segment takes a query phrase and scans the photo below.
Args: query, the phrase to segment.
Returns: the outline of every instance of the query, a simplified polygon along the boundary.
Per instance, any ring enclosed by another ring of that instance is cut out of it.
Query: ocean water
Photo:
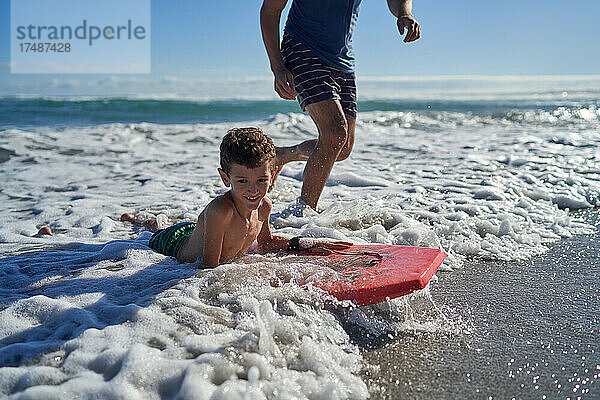
[[[600,77],[387,79],[359,81],[360,103],[353,156],[335,166],[319,205],[319,215],[275,221],[274,232],[287,236],[303,235],[366,243],[413,245],[441,248],[449,254],[429,288],[417,294],[366,308],[338,302],[297,283],[332,272],[286,255],[251,255],[211,270],[201,270],[197,264],[179,264],[147,249],[150,234],[118,219],[123,212],[157,218],[164,224],[195,219],[205,205],[226,189],[217,177],[218,145],[226,130],[235,126],[259,126],[281,146],[316,137],[315,125],[294,103],[273,99],[268,80],[252,82],[241,96],[230,87],[224,95],[174,93],[113,96],[5,96],[0,98],[0,263],[0,398],[82,398],[349,399],[380,398],[390,373],[401,383],[414,364],[394,353],[415,338],[431,335],[457,352],[466,341],[493,331],[493,324],[475,324],[468,315],[479,315],[476,302],[468,305],[475,311],[465,316],[457,296],[439,296],[451,290],[444,282],[460,283],[459,276],[476,276],[483,264],[488,272],[485,288],[493,287],[496,267],[498,277],[549,254],[548,248],[596,233],[596,226],[584,211],[600,207]],[[299,196],[303,163],[287,164],[271,194],[276,212]],[[597,283],[575,289],[592,291],[586,308],[576,301],[572,308],[586,316],[599,314]],[[588,388],[598,380],[600,364],[597,345],[586,352]],[[567,340],[598,342],[598,318],[592,316],[592,326],[565,336]],[[439,397],[464,397],[473,387],[464,382],[446,392],[430,392]],[[495,390],[501,383],[492,379],[480,383],[479,391],[501,398],[510,393]],[[510,396],[532,398],[543,392],[518,392],[518,386]],[[35,237],[41,226],[50,226],[53,237]],[[547,390],[546,398],[566,398],[565,391]],[[577,389],[573,397],[593,398],[594,392]],[[567,271],[572,267],[566,255],[557,270]],[[499,305],[496,318],[515,312]],[[537,282],[557,271],[551,269],[536,275]],[[589,265],[597,270],[596,253],[590,252]],[[556,371],[546,371],[567,379],[558,362]],[[540,284],[536,297],[548,290]],[[527,355],[527,347],[516,347]]]
[[[364,356],[365,362],[380,367],[377,371],[364,370],[362,374],[373,393],[372,399],[452,399],[596,399],[600,397],[600,345],[599,338],[600,316],[598,304],[600,297],[600,234],[596,232],[592,235],[579,235],[549,245],[549,251],[536,258],[515,262],[470,260],[465,267],[450,274],[440,274],[439,280],[431,285],[431,294],[434,302],[446,308],[443,313],[471,328],[459,335],[441,331],[405,331],[391,339],[368,343]],[[600,215],[596,209],[577,212],[595,226],[600,226]]]

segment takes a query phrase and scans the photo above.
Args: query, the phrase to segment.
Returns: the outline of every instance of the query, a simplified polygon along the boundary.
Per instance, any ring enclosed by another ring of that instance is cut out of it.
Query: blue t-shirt
[[[352,48],[352,37],[358,16],[359,8],[362,0],[293,0],[285,28],[286,33],[309,48],[319,58],[326,64],[343,72],[352,73],[354,69],[354,56]]]

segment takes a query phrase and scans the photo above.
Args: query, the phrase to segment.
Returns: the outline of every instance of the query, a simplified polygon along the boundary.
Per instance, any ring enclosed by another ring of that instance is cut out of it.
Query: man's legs
[[[292,146],[282,147],[276,147],[276,166],[281,167],[290,162],[297,161],[307,161],[312,153],[319,139],[311,139]],[[336,161],[342,161],[349,157],[353,147],[356,119],[345,115],[348,125],[348,139],[345,144]]]
[[[343,161],[349,157],[353,149],[355,138],[355,134],[356,118],[345,115],[348,127],[347,132],[348,133],[346,142],[340,153],[337,158],[336,162]]]
[[[356,119],[345,115],[338,100],[329,99],[306,106],[306,110],[316,124],[319,134],[319,139],[308,140],[293,146],[277,148],[277,158],[278,174],[286,163],[294,161],[308,161],[303,174],[303,185],[301,195],[303,201],[315,209],[323,189],[331,171],[334,162],[346,160],[351,153],[354,143]]]
[[[276,166],[281,167],[289,162],[296,161],[307,161],[315,146],[317,142],[316,138],[315,139],[307,140],[296,145],[285,147],[276,147]]]
[[[295,146],[276,148],[276,162],[277,168],[273,181],[286,163],[293,161],[307,161],[303,176],[302,201],[315,209],[335,161],[345,160],[350,154],[354,143],[355,120],[357,112],[355,74],[337,70],[323,63],[309,48],[286,34],[282,43],[282,54],[286,67],[292,73],[298,101],[302,109],[310,115],[317,127],[319,136],[317,140],[305,141]]]
[[[302,200],[315,210],[321,194],[335,162],[347,158],[351,152],[354,141],[354,129],[350,129],[349,123],[338,100],[331,99],[307,105],[306,110],[317,126],[319,137],[305,167],[303,174],[303,185],[301,193]]]

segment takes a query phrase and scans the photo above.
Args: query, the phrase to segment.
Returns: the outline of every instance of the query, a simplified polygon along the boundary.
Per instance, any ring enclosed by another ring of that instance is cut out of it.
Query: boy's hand
[[[397,25],[400,35],[404,35],[404,30],[406,27],[407,31],[406,35],[403,41],[406,43],[414,41],[420,38],[420,26],[418,22],[414,19],[412,15],[406,15],[398,17],[397,21]]]
[[[326,249],[338,250],[342,250],[350,247],[354,244],[353,243],[341,241],[324,241],[318,243],[318,246],[328,248]]]
[[[307,249],[307,251],[313,254],[320,255],[328,255],[335,251],[343,250],[349,248],[353,243],[338,241],[334,242],[324,241],[320,241],[315,245]]]
[[[293,77],[291,73],[285,68],[281,68],[274,71],[274,88],[281,98],[289,100],[294,100],[296,97],[296,93],[294,88]]]
[[[348,247],[352,246],[352,243],[346,242],[318,242],[314,246],[309,248],[305,250],[312,254],[314,254],[322,256],[326,256],[336,251],[347,249]]]
[[[298,251],[307,251],[314,254],[322,255],[326,255],[331,254],[332,250],[336,251],[339,250],[343,250],[353,245],[353,244],[349,242],[337,241],[323,241],[315,239],[309,238],[298,238]]]

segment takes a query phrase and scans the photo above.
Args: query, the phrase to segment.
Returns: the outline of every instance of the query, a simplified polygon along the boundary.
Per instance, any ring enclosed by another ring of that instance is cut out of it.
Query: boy
[[[352,243],[340,242],[328,242],[296,237],[291,239],[271,235],[269,220],[272,204],[266,196],[275,174],[275,165],[276,151],[272,140],[258,128],[236,128],[228,131],[220,146],[220,167],[218,171],[224,184],[231,189],[224,194],[212,200],[199,215],[197,223],[183,222],[156,232],[149,241],[149,246],[160,253],[175,257],[180,262],[193,262],[200,258],[204,266],[212,267],[236,258],[244,254],[256,239],[260,252],[286,250],[296,251],[312,249],[346,249]],[[124,214],[121,219],[145,226],[154,231],[157,227],[155,221],[137,221],[128,214]]]

